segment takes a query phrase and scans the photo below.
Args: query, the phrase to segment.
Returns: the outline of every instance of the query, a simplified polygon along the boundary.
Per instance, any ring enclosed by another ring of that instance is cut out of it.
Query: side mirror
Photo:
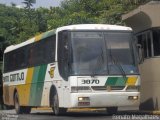
[[[137,50],[138,48],[137,52],[138,50],[138,54],[139,64],[140,64],[144,61],[144,57],[142,49],[143,49],[141,44],[137,44]]]

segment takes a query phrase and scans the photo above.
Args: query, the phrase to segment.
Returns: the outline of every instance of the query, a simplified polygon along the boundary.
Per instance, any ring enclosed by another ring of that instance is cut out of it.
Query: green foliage
[[[49,9],[45,8],[41,8],[35,9],[32,8],[33,4],[35,4],[35,0],[24,0],[24,2],[23,3],[27,6],[23,9],[19,9],[15,7],[16,5],[14,4],[10,7],[4,5],[0,5],[0,36],[4,38],[5,39],[5,43],[9,45],[17,43],[22,42],[38,33],[40,33],[50,29],[53,29],[61,26],[73,24],[95,23],[114,24],[123,24],[121,20],[121,15],[127,12],[141,4],[142,4],[149,0],[66,0],[62,1],[61,6],[59,7],[50,7]]]
[[[23,9],[18,9],[14,3],[12,3],[12,6],[7,6],[0,4],[0,56],[1,56],[4,50],[8,45],[15,44],[22,42],[30,38],[36,34],[52,29],[54,29],[61,26],[73,24],[97,23],[110,24],[119,24],[123,25],[123,22],[121,20],[121,15],[133,9],[141,4],[145,4],[143,3],[150,1],[148,0],[63,0],[61,3],[60,7],[50,7],[49,9],[45,8],[43,8],[33,9],[33,4],[35,4],[35,0],[24,0],[24,2],[23,3],[27,6]],[[2,56],[0,60],[1,62],[2,58]]]
[[[118,24],[123,25],[123,23],[121,20],[121,18],[122,14],[123,14],[148,1],[149,0],[65,0],[61,3],[61,7],[53,8],[50,9],[50,12],[54,14],[49,15],[51,19],[48,19],[48,28],[55,28],[60,26],[72,24],[95,23],[114,24]]]

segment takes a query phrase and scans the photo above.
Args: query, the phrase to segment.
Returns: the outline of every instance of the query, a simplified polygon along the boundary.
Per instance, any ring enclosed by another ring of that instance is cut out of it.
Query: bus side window
[[[66,80],[67,80],[68,74],[68,60],[69,56],[67,55],[69,55],[68,51],[69,53],[68,38],[68,33],[67,31],[63,31],[59,33],[58,34],[58,66],[60,75]]]
[[[33,64],[33,51],[32,46],[28,51],[28,65],[30,68]]]
[[[56,36],[54,35],[50,37],[49,37],[46,42],[45,49],[45,50],[47,54],[45,54],[45,59],[46,57],[45,61],[46,63],[50,63],[55,62],[55,52],[56,40]]]
[[[10,64],[9,59],[9,55],[8,54],[10,53],[6,53],[5,55],[4,53],[4,69],[3,67],[4,71],[3,72],[5,73],[9,71],[9,62]]]

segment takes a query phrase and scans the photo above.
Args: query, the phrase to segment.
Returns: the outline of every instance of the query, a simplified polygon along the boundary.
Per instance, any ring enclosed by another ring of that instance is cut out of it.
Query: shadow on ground
[[[108,114],[104,111],[86,111],[88,112],[84,111],[86,112],[68,112],[63,115],[60,116],[64,116],[68,117],[66,116],[71,117],[93,117],[108,116],[113,116]],[[120,111],[116,114],[114,115],[153,115],[151,113],[147,112],[133,111]],[[51,112],[38,112],[34,113],[31,113],[31,115],[40,115],[44,116],[45,115],[49,116],[53,116],[55,115]]]

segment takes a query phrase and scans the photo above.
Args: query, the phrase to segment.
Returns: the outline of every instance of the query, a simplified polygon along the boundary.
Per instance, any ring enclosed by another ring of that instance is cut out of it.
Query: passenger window
[[[149,31],[147,34],[147,41],[148,53],[148,57],[152,57],[151,42],[151,35]]]
[[[156,30],[154,31],[153,32],[153,42],[154,52],[154,56],[160,56],[160,30]]]
[[[21,69],[30,67],[37,66],[50,63],[55,61],[55,53],[56,39],[55,35],[48,37],[43,40],[33,43],[17,49],[7,53],[5,53],[4,58],[4,73],[12,71]]]
[[[143,59],[144,58],[148,58],[152,57],[152,45],[151,32],[147,32],[143,33],[137,36],[138,44],[142,45],[141,46]]]

